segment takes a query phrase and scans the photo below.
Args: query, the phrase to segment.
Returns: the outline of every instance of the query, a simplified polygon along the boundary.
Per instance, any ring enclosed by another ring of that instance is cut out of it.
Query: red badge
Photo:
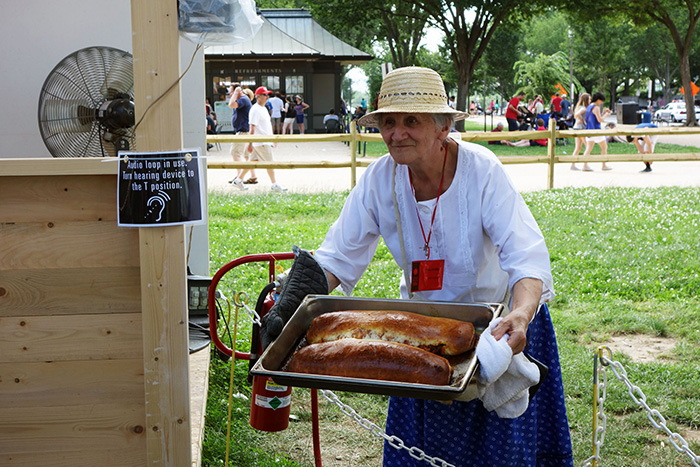
[[[412,261],[411,292],[427,291],[432,290],[440,290],[442,286],[444,270],[444,259],[438,260]]]

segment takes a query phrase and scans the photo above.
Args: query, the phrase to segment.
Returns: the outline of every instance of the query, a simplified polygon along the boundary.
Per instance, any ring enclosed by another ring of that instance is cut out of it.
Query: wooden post
[[[555,161],[556,135],[556,119],[550,117],[549,122],[549,127],[550,135],[548,141],[547,151],[548,155],[548,181],[547,186],[549,190],[553,188],[554,173]]]
[[[141,273],[143,345],[147,446],[147,465],[168,466],[191,466],[191,455],[188,360],[188,324],[185,226],[140,228],[139,239]],[[178,18],[177,2],[169,0],[131,0],[136,122],[140,120],[145,110],[177,80],[180,74]],[[137,128],[135,149],[139,151],[157,151],[178,150],[182,147],[181,90],[179,83],[153,106]]]
[[[350,131],[351,139],[350,143],[351,153],[351,189],[355,188],[356,182],[357,156],[357,121],[351,121],[350,126]]]

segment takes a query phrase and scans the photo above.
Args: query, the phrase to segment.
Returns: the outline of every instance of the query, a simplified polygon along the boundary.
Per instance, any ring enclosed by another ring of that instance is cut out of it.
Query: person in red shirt
[[[553,115],[557,120],[562,116],[561,111],[561,105],[562,99],[560,96],[559,92],[557,92],[551,101],[551,110]]]
[[[548,141],[545,137],[545,139],[527,140],[521,140],[514,142],[507,141],[503,142],[502,140],[501,144],[506,144],[509,146],[523,147],[526,146],[533,146],[546,147]],[[546,127],[542,118],[537,119],[538,126],[536,131],[546,131]]]
[[[506,111],[505,116],[508,123],[509,131],[518,131],[519,125],[517,119],[518,116],[522,115],[522,112],[518,108],[521,101],[525,99],[525,92],[521,90],[518,95],[512,98],[509,102]]]

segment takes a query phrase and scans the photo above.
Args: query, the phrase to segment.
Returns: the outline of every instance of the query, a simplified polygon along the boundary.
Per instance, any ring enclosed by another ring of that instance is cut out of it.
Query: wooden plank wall
[[[146,422],[138,229],[118,228],[116,224],[116,175],[0,176],[0,340],[0,466],[141,466],[146,464]]]

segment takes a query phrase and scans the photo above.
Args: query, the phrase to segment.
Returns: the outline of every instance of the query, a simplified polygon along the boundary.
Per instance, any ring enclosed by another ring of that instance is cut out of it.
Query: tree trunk
[[[685,126],[697,126],[697,122],[695,112],[694,97],[692,91],[690,72],[688,48],[683,48],[680,52],[680,70],[684,93],[684,99],[687,111],[687,116]]]
[[[456,104],[457,110],[468,112],[467,99],[469,96],[471,73],[463,69],[458,72],[457,95]],[[459,132],[463,132],[465,127],[464,124],[464,120],[456,122],[455,127]]]

